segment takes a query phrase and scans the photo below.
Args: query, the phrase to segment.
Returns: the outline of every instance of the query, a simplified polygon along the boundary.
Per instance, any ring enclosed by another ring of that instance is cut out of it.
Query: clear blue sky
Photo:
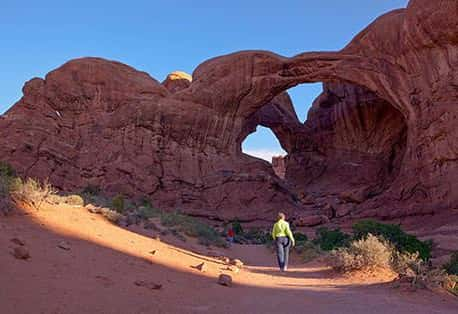
[[[396,8],[405,7],[408,0],[287,0],[283,1],[261,0],[201,1],[197,0],[129,1],[62,1],[32,1],[0,0],[0,114],[21,97],[21,89],[25,81],[33,77],[43,77],[46,73],[71,59],[84,56],[97,56],[120,61],[147,72],[160,81],[172,70],[181,70],[191,73],[197,65],[208,58],[240,50],[253,49],[270,50],[286,56],[290,56],[306,51],[341,49],[355,35],[379,15]],[[309,105],[321,90],[320,83],[296,87],[291,92],[299,118],[304,121]],[[245,142],[244,149],[279,151],[278,145],[269,132],[263,132],[257,136],[252,136]]]

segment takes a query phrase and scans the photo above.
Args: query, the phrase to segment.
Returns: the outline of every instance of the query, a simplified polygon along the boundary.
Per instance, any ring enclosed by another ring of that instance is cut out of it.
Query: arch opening
[[[245,142],[248,136],[257,130],[269,130],[271,139],[277,139],[286,156],[274,162],[281,163],[284,174],[279,175],[299,194],[337,195],[345,191],[361,191],[368,198],[375,196],[386,190],[400,173],[407,143],[407,124],[404,115],[395,106],[365,87],[344,81],[308,84],[304,83],[279,94],[244,121],[241,142],[243,152],[247,152],[250,142],[263,142],[256,140],[256,132]],[[270,154],[266,159],[270,159],[275,154]],[[305,98],[304,93],[309,94]]]
[[[407,142],[407,124],[403,115],[395,106],[378,96],[367,88],[347,82],[323,83],[323,92],[314,101],[308,113],[301,132],[295,142],[295,150],[288,156],[285,179],[302,192],[321,194],[338,194],[348,191],[357,191],[366,198],[376,196],[386,190],[398,175],[401,169]]]

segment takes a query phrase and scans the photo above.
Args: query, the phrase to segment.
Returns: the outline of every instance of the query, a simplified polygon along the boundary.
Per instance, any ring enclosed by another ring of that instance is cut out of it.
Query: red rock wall
[[[353,210],[354,215],[391,217],[430,213],[458,207],[458,129],[457,124],[458,68],[458,2],[454,0],[435,1],[412,0],[407,7],[381,16],[358,35],[340,52],[306,53],[290,58],[263,51],[244,51],[208,60],[194,70],[191,80],[166,81],[161,84],[146,74],[119,63],[93,58],[74,60],[51,72],[43,79],[33,79],[24,86],[24,96],[0,120],[0,158],[11,162],[22,175],[49,179],[58,187],[69,190],[80,189],[89,184],[98,185],[109,193],[122,192],[130,196],[147,196],[162,208],[180,208],[193,214],[225,219],[237,216],[243,220],[273,219],[276,211],[282,209],[290,213],[302,214],[321,210],[312,206],[302,192],[334,195],[343,189],[367,188],[361,204]],[[240,144],[257,123],[271,127],[289,154],[285,181],[279,180],[268,163],[241,154]],[[328,85],[323,96],[318,99],[306,125],[299,124],[283,91],[298,84],[319,81],[338,84]]]

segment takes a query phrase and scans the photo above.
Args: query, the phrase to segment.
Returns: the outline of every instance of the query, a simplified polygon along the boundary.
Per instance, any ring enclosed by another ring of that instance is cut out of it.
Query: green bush
[[[0,176],[3,177],[12,178],[17,175],[14,169],[11,165],[6,162],[2,161],[0,161]]]
[[[388,224],[384,224],[371,220],[363,220],[353,225],[354,239],[361,239],[365,237],[369,234],[371,234],[382,237],[393,244],[401,253],[405,252],[412,253],[418,252],[420,259],[427,260],[431,257],[432,243],[431,241],[421,241],[414,236],[406,233],[398,225]]]
[[[444,266],[444,268],[448,274],[453,275],[457,275],[458,277],[458,251],[455,251],[451,256],[449,262],[447,262]],[[458,286],[457,289],[458,291]]]
[[[148,205],[146,206],[141,206],[137,209],[137,213],[140,218],[143,219],[148,219],[158,217],[161,215],[161,211],[158,209]]]
[[[125,203],[123,195],[119,194],[114,197],[113,198],[111,202],[111,206],[116,212],[120,213],[124,213],[125,207],[124,209]]]
[[[316,237],[313,242],[314,244],[318,245],[321,249],[325,251],[329,251],[333,250],[337,248],[344,247],[348,245],[350,240],[350,236],[344,233],[338,229],[330,230],[325,227],[321,227],[316,230]]]
[[[101,190],[99,186],[91,184],[89,184],[83,189],[81,193],[87,195],[92,196],[97,195],[99,194]]]
[[[243,233],[243,237],[249,242],[253,244],[265,244],[271,239],[271,235],[268,231],[261,229],[257,228],[253,228]]]
[[[206,243],[222,247],[226,246],[225,241],[221,238],[219,234],[215,229],[208,225],[195,218],[176,212],[168,213],[164,211],[161,215],[161,224],[167,227],[175,227],[182,232],[188,236],[197,238],[199,241],[199,243]]]
[[[14,181],[15,172],[13,168],[7,163],[6,162],[0,161],[0,198],[9,199],[13,181]]]
[[[294,233],[294,235],[295,240],[297,246],[298,243],[304,243],[308,241],[308,237],[304,234],[298,232]]]

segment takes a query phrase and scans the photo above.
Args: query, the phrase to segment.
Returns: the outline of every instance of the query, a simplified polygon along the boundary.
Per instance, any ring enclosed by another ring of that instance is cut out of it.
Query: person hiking
[[[232,227],[231,225],[227,231],[227,240],[229,243],[230,244],[234,243],[235,232],[234,231]]]
[[[275,243],[277,252],[277,258],[279,267],[281,271],[286,271],[288,266],[289,248],[295,245],[295,240],[291,231],[289,224],[286,220],[286,217],[284,213],[280,212],[277,217],[277,221],[274,225],[272,231],[272,237]]]

